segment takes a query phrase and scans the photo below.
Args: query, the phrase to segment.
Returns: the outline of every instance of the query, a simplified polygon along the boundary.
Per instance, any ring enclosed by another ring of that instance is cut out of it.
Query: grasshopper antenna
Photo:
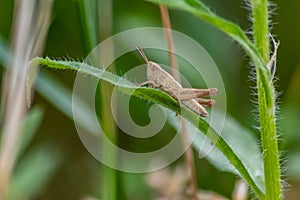
[[[139,46],[135,46],[136,49],[142,57],[146,63],[149,63],[149,61],[143,51]]]

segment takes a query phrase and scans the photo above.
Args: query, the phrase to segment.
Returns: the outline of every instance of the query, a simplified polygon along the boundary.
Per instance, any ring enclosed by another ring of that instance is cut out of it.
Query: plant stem
[[[27,64],[32,57],[40,55],[43,50],[44,42],[49,25],[52,5],[52,1],[50,0],[39,3],[36,1],[23,0],[25,1],[16,1],[15,6],[15,20],[13,25],[14,29],[12,46],[13,50],[13,57],[10,58],[9,68],[5,74],[3,81],[4,88],[2,92],[4,103],[4,115],[1,130],[0,157],[0,200],[5,199],[6,191],[10,183],[10,179],[17,160],[18,153],[20,149],[20,145],[22,133],[22,128],[21,126],[24,122],[27,112],[25,93],[28,71]]]
[[[264,172],[266,188],[265,191],[265,199],[270,200],[278,200],[282,199],[280,179],[280,167],[278,149],[277,135],[276,131],[275,108],[275,93],[273,84],[271,80],[269,84],[265,84],[265,80],[262,79],[266,77],[263,71],[256,65],[257,73],[258,103],[259,103],[260,126],[262,145],[262,150],[264,158]],[[269,35],[268,4],[268,0],[251,0],[252,8],[254,36],[255,44],[265,63],[265,67],[267,65],[269,58],[269,40],[268,33]]]
[[[252,6],[253,24],[254,38],[256,46],[264,61],[267,63],[269,59],[269,30],[268,9],[268,0],[252,0]]]
[[[79,0],[78,3],[79,10],[81,23],[83,31],[83,33],[85,48],[86,52],[89,53],[98,43],[98,30],[94,28],[98,25],[97,19],[98,21],[97,14],[98,14],[97,9],[97,1],[95,0],[91,0],[87,1],[83,0]]]
[[[178,69],[178,65],[175,54],[175,50],[174,45],[171,29],[171,24],[167,6],[160,5],[160,9],[163,25],[165,29],[165,35],[169,52],[168,54],[169,56],[169,60],[172,70],[172,74],[176,81],[177,80],[180,84],[180,78],[179,73],[177,73]],[[198,193],[197,188],[197,179],[195,167],[194,158],[193,152],[191,147],[188,147],[188,142],[186,126],[186,121],[182,119],[181,122],[181,136],[183,147],[187,149],[186,150],[184,154],[187,166],[190,172],[191,184],[191,189],[193,197],[196,200],[198,199],[197,194]]]
[[[112,35],[112,26],[113,22],[112,9],[112,0],[81,0],[79,6],[82,22],[86,48],[88,53],[97,45],[99,41],[102,41],[108,38]],[[110,109],[112,86],[109,84],[101,82],[98,93],[101,100],[98,109],[97,115],[100,115],[101,122],[103,130],[103,134],[110,139],[113,143],[117,144],[117,132],[113,117]],[[97,188],[97,196],[101,196],[101,199],[107,199],[114,200],[118,199],[117,188],[117,171],[107,166],[103,165],[101,167],[101,181],[99,177],[101,188]],[[103,142],[101,147],[105,157],[104,160],[110,160],[111,163],[116,164],[117,160],[117,152],[109,146],[107,146],[107,142]],[[111,43],[104,56],[103,52],[99,52],[100,55],[95,56],[91,58],[96,66],[101,66],[100,59],[107,57],[113,57],[113,45]]]
[[[102,121],[104,134],[114,143],[117,145],[117,130],[112,113],[110,109],[112,90],[113,92],[113,87],[106,83],[101,83],[100,87],[101,103],[101,119]],[[99,32],[100,42],[112,36],[113,28],[113,0],[100,0],[98,5],[99,19]],[[114,200],[119,199],[117,191],[117,183],[118,175],[116,170],[106,166],[102,166],[102,199],[107,199]],[[109,147],[104,141],[103,146],[103,151],[106,152],[105,155],[110,161],[116,165],[118,155],[116,149]],[[112,58],[114,54],[113,42],[112,44],[111,42],[105,53],[100,52],[100,60],[105,60],[101,58],[107,57]],[[114,66],[111,67],[114,68]]]

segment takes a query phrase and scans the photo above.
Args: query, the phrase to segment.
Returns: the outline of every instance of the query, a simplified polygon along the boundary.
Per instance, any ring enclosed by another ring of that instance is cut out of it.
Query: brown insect
[[[154,88],[159,89],[167,93],[177,100],[178,100],[179,104],[183,104],[199,115],[206,117],[209,116],[204,106],[210,107],[214,105],[215,101],[211,99],[206,99],[202,97],[207,97],[214,96],[218,93],[216,88],[205,89],[183,88],[182,87],[179,82],[178,82],[167,72],[163,69],[156,63],[149,61],[140,47],[135,47],[147,64],[147,78],[148,80],[140,84],[140,86],[149,85]]]

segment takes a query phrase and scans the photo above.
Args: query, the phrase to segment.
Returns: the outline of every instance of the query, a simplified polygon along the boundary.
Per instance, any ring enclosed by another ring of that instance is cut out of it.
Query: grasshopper
[[[165,92],[174,98],[179,102],[180,106],[183,104],[196,113],[201,116],[207,117],[208,114],[204,106],[212,107],[215,103],[215,101],[211,99],[205,99],[202,97],[207,97],[214,96],[218,93],[216,88],[205,89],[183,88],[180,83],[175,80],[173,76],[172,76],[158,65],[157,63],[148,60],[148,59],[140,47],[136,47],[136,49],[145,61],[147,65],[147,78],[148,80],[138,85],[140,86],[149,85],[153,88],[159,89]]]

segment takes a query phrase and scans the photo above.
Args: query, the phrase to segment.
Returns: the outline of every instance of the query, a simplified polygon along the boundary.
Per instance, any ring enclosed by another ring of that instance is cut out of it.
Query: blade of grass
[[[10,50],[8,45],[5,41],[1,36],[0,34],[0,63],[5,66],[8,65],[10,56]]]
[[[58,61],[52,60],[48,58],[35,58],[32,63],[37,63],[43,65],[41,66],[57,69],[67,69],[77,71],[97,78],[112,84],[118,88],[122,92],[126,94],[132,95],[137,97],[143,99],[159,104],[171,110],[180,115],[181,111],[177,101],[165,93],[161,91],[155,89],[149,88],[142,88],[138,87],[132,83],[125,79],[116,75],[103,70],[91,67],[89,65],[72,61]],[[184,111],[184,117],[210,139],[216,146],[226,157],[230,162],[253,189],[260,198],[264,197],[264,192],[259,184],[261,180],[253,180],[257,178],[255,174],[250,175],[246,167],[243,162],[233,150],[227,142],[203,119],[185,107],[183,107]]]
[[[118,134],[114,119],[111,110],[111,98],[113,87],[105,82],[101,82],[100,86],[98,91],[101,96],[101,101],[100,108],[103,130],[108,137],[114,144],[118,145]],[[100,42],[112,36],[113,30],[113,0],[99,0],[98,8],[99,30],[99,34]],[[115,200],[124,198],[120,192],[118,192],[118,174],[116,170],[107,166],[103,165],[102,170],[102,198]],[[103,149],[106,153],[105,156],[110,159],[113,163],[117,163],[118,158],[118,154],[116,150],[112,148],[104,142],[103,145]],[[113,43],[109,43],[105,52],[100,52],[100,61],[103,57],[110,58],[114,57],[114,47]],[[113,63],[110,68],[113,71],[115,67]]]
[[[18,156],[19,156],[24,153],[25,150],[28,146],[40,124],[42,120],[43,115],[43,111],[41,107],[37,106],[34,107],[34,108],[30,110],[30,111],[26,116],[24,123],[22,127],[22,134],[20,146],[18,152]]]
[[[241,45],[250,57],[255,63],[259,63],[258,67],[260,67],[263,71],[268,72],[267,68],[259,52],[256,48],[254,44],[250,41],[242,30],[239,26],[229,21],[218,16],[214,13],[206,6],[200,1],[196,0],[147,0],[147,1],[155,3],[159,5],[162,4],[167,6],[167,7],[186,11],[196,16],[201,19],[207,23],[224,32]]]
[[[98,24],[97,17],[97,1],[95,0],[88,0],[90,1],[83,0],[79,0],[78,3],[79,10],[81,22],[83,33],[84,42],[86,47],[86,52],[90,52],[98,43],[98,33],[96,28]]]
[[[6,198],[7,200],[24,199],[34,199],[43,192],[43,190],[58,169],[59,166],[62,161],[62,156],[60,152],[51,144],[46,143],[42,143],[31,150],[26,155],[20,162],[17,166],[10,185]]]
[[[101,100],[100,109],[102,123],[104,132],[113,143],[117,145],[118,141],[117,129],[115,123],[111,110],[111,98],[113,87],[105,82],[101,82],[98,92],[99,92]],[[99,0],[98,10],[99,28],[99,34],[100,42],[112,36],[113,28],[113,0]],[[101,178],[102,186],[102,198],[107,199],[116,200],[122,198],[120,193],[118,193],[118,174],[116,170],[107,166],[102,165],[102,180]],[[113,163],[117,163],[118,155],[117,151],[109,146],[104,141],[103,145],[103,149],[106,153],[105,156],[110,159]],[[110,43],[107,48],[105,52],[100,52],[100,60],[104,57],[112,58],[114,54],[113,43]],[[115,66],[112,64],[110,69],[114,70]]]
[[[111,36],[112,32],[112,0],[93,0],[91,1],[81,1],[81,18],[83,22],[83,31],[85,36],[87,37],[86,44],[88,52],[89,52],[96,46],[98,42],[107,38]],[[99,111],[100,111],[98,115],[102,123],[104,132],[113,143],[117,143],[117,133],[113,118],[110,109],[110,104],[111,100],[110,98],[112,90],[110,85],[104,83],[100,83],[100,89],[98,93],[100,97],[101,101],[100,106],[98,106]],[[106,166],[102,165],[101,176],[101,195],[103,199],[110,199],[112,200],[117,199],[117,171]],[[104,143],[103,148],[107,153],[105,155],[113,162],[117,162],[117,153],[115,152]],[[106,52],[109,56],[113,55],[113,48],[108,48]],[[92,58],[97,63],[100,59]],[[99,62],[97,66],[101,66]],[[101,57],[103,55],[96,55]]]
[[[260,148],[256,140],[253,135],[249,130],[242,126],[234,119],[230,116],[226,114],[226,120],[223,128],[221,133],[222,137],[226,142],[233,150],[241,160],[256,183],[260,190],[264,191],[264,177],[263,162],[262,157],[260,152]],[[230,172],[239,176],[241,176],[239,172],[235,168],[219,149],[212,147],[209,140],[207,140],[206,136],[200,133],[194,126],[188,125],[187,130],[188,134],[194,148],[198,151],[201,158],[205,158],[220,171]],[[178,130],[179,124],[176,120],[175,116],[169,113],[168,117],[168,121],[174,128],[174,129]],[[219,112],[215,111],[214,113],[215,117],[220,117],[222,116]]]

